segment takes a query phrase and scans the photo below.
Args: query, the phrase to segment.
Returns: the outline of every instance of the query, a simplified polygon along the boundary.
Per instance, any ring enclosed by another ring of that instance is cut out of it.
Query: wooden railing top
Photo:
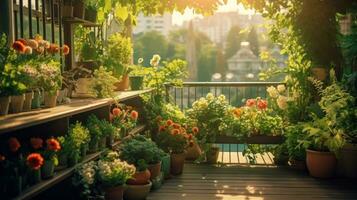
[[[183,85],[185,87],[235,87],[260,86],[275,86],[283,84],[286,84],[282,82],[184,82]],[[168,88],[169,87],[174,85],[167,84]]]

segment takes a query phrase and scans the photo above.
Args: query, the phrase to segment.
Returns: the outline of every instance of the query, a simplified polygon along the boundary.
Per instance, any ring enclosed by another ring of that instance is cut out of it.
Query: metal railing
[[[170,85],[166,85],[166,89],[167,101],[176,105],[182,110],[184,110],[191,107],[193,102],[202,97],[205,97],[208,93],[212,93],[213,95],[218,96],[222,94],[226,96],[227,101],[234,106],[240,106],[244,105],[246,99],[260,97],[265,99],[267,96],[266,88],[270,86],[276,86],[285,83],[277,82],[184,82],[182,87],[177,87]],[[239,144],[235,143],[229,144],[229,142],[223,142],[215,145],[221,148],[218,161],[225,164],[249,164],[250,162],[248,158],[244,156],[242,152],[247,148],[247,144]],[[256,164],[269,165],[274,164],[274,156],[269,152],[265,152],[265,153],[257,155]],[[266,146],[270,144],[262,144]]]

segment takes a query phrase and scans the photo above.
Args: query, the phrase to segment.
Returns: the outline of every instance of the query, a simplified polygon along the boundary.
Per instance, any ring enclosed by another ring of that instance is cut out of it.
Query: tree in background
[[[211,81],[211,77],[213,74],[216,67],[216,60],[217,50],[216,46],[212,43],[207,43],[209,44],[204,44],[200,47],[203,47],[200,49],[198,61],[198,81]]]
[[[257,33],[256,28],[253,26],[250,30],[250,31],[247,37],[247,40],[250,44],[250,48],[256,56],[259,56],[260,50],[259,52],[260,46]]]
[[[241,32],[241,30],[239,26],[233,26],[228,33],[226,41],[225,55],[226,59],[229,59],[231,57],[239,50],[240,46],[240,45],[243,40],[242,36],[240,32]]]

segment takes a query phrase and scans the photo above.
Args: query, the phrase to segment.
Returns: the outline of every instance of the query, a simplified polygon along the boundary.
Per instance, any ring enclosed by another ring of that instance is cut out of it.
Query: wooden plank
[[[257,136],[252,136],[245,139],[242,139],[240,140],[233,136],[227,136],[219,135],[221,136],[217,136],[216,139],[215,143],[222,144],[281,144],[284,140],[285,139],[281,136],[263,136],[265,135]]]

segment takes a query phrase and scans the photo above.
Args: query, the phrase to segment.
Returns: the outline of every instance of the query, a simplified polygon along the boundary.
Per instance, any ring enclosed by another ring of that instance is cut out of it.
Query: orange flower
[[[171,134],[174,135],[180,134],[180,130],[178,129],[173,129],[172,131],[171,129]]]
[[[198,127],[193,127],[192,130],[193,133],[196,134],[200,131],[199,130]]]
[[[0,162],[4,161],[6,159],[5,156],[4,156],[0,154]]]
[[[67,45],[63,45],[62,49],[63,51],[63,55],[68,55],[70,51],[70,49]]]
[[[166,130],[166,127],[164,126],[160,126],[159,128],[159,132],[162,132]]]
[[[188,134],[188,137],[186,137],[190,140],[192,140],[193,136],[192,134]]]
[[[59,46],[56,44],[50,44],[50,45],[47,51],[50,53],[54,54],[59,52]]]
[[[25,39],[21,38],[17,40],[17,41],[22,43],[24,46],[28,45],[27,41]]]
[[[138,112],[134,110],[133,110],[130,115],[131,119],[133,120],[137,120],[138,118]]]
[[[61,149],[60,143],[55,139],[51,138],[52,139],[47,139],[46,141],[47,145],[47,149],[53,151],[57,151]]]
[[[43,140],[40,138],[31,138],[30,141],[32,148],[36,150],[42,147],[43,145]]]
[[[182,128],[181,127],[179,124],[175,123],[173,124],[173,128],[178,129]]]
[[[112,111],[114,116],[120,116],[122,112],[120,108],[114,108]]]
[[[167,126],[169,126],[173,125],[173,121],[171,120],[167,120],[166,123]]]
[[[257,107],[262,110],[266,109],[268,105],[267,101],[265,100],[258,100],[257,103]]]
[[[239,108],[235,108],[237,109],[234,109],[233,113],[236,117],[240,117],[243,111]]]
[[[248,99],[246,102],[246,106],[251,107],[255,105],[256,105],[256,100],[254,99]]]
[[[28,155],[27,160],[26,164],[27,162],[27,164],[31,169],[36,170],[40,169],[44,162],[44,160],[42,156],[40,154],[36,153],[31,153],[33,154]]]
[[[12,48],[21,53],[24,53],[26,48],[26,47],[23,43],[19,41],[15,41],[12,46]]]
[[[16,139],[18,138],[11,137],[13,138],[10,138],[8,142],[9,146],[11,152],[15,152],[18,151],[18,150],[21,146],[20,142]]]
[[[28,46],[29,46],[33,49],[37,49],[39,45],[37,41],[34,39],[29,39],[28,41],[27,39]]]

